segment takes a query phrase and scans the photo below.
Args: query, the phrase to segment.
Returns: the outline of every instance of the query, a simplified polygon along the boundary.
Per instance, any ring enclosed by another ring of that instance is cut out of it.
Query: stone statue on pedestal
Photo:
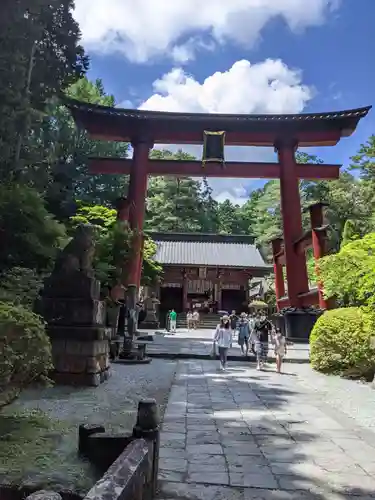
[[[146,312],[146,316],[144,320],[141,324],[141,328],[146,329],[159,329],[158,308],[159,304],[160,306],[160,301],[156,298],[155,293],[152,293],[151,296],[146,298],[144,302],[144,307]]]
[[[57,259],[51,276],[45,280],[40,302],[40,312],[43,316],[47,324],[47,332],[51,340],[54,371],[51,376],[58,383],[64,384],[97,386],[110,376],[109,363],[109,351],[108,332],[106,328],[106,309],[105,302],[100,299],[100,282],[95,279],[92,265],[95,252],[95,229],[93,225],[82,224],[77,229],[73,238],[61,252]]]

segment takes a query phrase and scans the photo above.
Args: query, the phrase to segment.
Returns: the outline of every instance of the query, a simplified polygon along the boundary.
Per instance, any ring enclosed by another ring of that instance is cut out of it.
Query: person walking
[[[220,323],[217,326],[214,337],[214,342],[217,346],[219,351],[220,365],[220,370],[226,370],[227,366],[227,359],[228,351],[232,344],[232,330],[230,327],[230,320],[228,316],[224,315],[221,319]]]
[[[187,327],[188,331],[192,329],[193,325],[193,314],[191,310],[190,309],[187,313],[186,319],[187,321]]]
[[[192,315],[192,317],[193,329],[196,330],[198,326],[200,317],[199,312],[197,309],[195,309]]]
[[[278,327],[273,338],[273,341],[275,348],[276,365],[276,369],[277,373],[281,373],[281,371],[283,360],[287,352],[286,342],[286,338],[282,335],[281,331]]]
[[[255,355],[256,355],[254,339],[254,331],[256,320],[255,314],[253,313],[251,314],[249,314],[248,319],[249,327],[250,331],[249,342],[251,350],[254,354]]]
[[[237,328],[237,326],[239,319],[237,315],[235,310],[232,310],[232,312],[230,316],[229,317],[230,323],[230,327],[232,330],[233,335],[235,335]]]
[[[170,324],[170,330],[172,333],[176,333],[177,319],[177,314],[174,309],[172,309],[169,314]]]
[[[255,338],[256,349],[257,363],[257,370],[263,369],[265,364],[267,360],[269,347],[269,335],[273,328],[271,322],[267,318],[265,314],[261,314],[259,321],[256,322],[254,330]]]
[[[238,343],[240,346],[242,354],[243,355],[247,356],[248,355],[250,334],[251,334],[249,322],[247,318],[246,312],[242,312],[240,316],[240,320],[237,326],[238,328]]]

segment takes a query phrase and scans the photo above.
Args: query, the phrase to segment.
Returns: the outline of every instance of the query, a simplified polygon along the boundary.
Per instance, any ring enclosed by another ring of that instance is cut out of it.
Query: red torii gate
[[[84,103],[66,99],[65,104],[70,110],[78,126],[86,129],[92,139],[130,142],[133,148],[133,159],[109,158],[91,158],[90,163],[90,173],[129,174],[130,180],[127,200],[119,211],[119,217],[128,218],[131,227],[136,233],[132,257],[129,268],[128,282],[139,286],[141,273],[143,230],[148,176],[170,175],[175,176],[245,178],[280,178],[281,204],[283,227],[283,248],[274,241],[274,257],[279,307],[291,307],[300,308],[308,304],[319,302],[317,294],[312,300],[309,290],[305,255],[302,243],[302,219],[299,186],[299,179],[338,179],[340,165],[296,164],[295,152],[298,147],[332,146],[337,144],[342,137],[350,136],[355,130],[361,118],[366,116],[372,106],[346,111],[323,113],[287,115],[244,115],[176,113],[121,109]],[[207,163],[203,169],[201,161],[149,160],[149,153],[154,144],[202,144],[206,131],[225,131],[225,145],[270,146],[276,149],[279,163],[227,162],[224,167],[219,163]],[[288,297],[284,297],[284,284],[281,285],[280,262],[286,266]],[[313,226],[311,238],[319,238]]]

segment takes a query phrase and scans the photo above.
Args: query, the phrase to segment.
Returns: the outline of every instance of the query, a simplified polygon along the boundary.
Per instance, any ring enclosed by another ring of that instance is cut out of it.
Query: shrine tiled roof
[[[151,238],[155,241],[157,248],[155,260],[164,265],[186,265],[241,268],[254,268],[263,270],[267,270],[271,268],[264,260],[260,252],[254,243],[252,237],[239,235],[190,234],[160,233],[149,233]]]
[[[150,119],[165,120],[172,119],[181,119],[185,121],[212,121],[225,120],[239,122],[255,122],[302,121],[331,120],[337,120],[349,118],[362,118],[366,116],[371,108],[371,106],[347,110],[330,112],[289,114],[234,114],[212,113],[194,113],[172,112],[132,109],[125,109],[81,102],[73,99],[65,99],[66,106],[73,111],[89,113],[100,115],[109,115],[119,117],[126,117],[139,120]]]

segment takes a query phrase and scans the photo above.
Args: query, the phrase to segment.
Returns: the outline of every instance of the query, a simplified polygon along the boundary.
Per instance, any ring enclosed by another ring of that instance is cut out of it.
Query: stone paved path
[[[247,364],[232,363],[226,372],[219,372],[216,361],[180,361],[175,381],[173,385],[164,419],[161,442],[160,464],[161,498],[165,499],[246,500],[303,500],[363,498],[375,498],[375,428],[358,422],[354,412],[342,412],[337,400],[332,404],[324,401],[324,396],[329,396],[329,390],[321,392],[314,389],[314,373],[305,367],[290,365],[286,367],[287,375],[277,375],[273,370],[258,372]],[[375,392],[367,386],[366,398],[370,401]],[[356,391],[357,383],[349,382],[351,389]]]
[[[194,355],[210,355],[212,348],[212,341],[214,332],[210,330],[200,329],[193,331],[189,331],[186,329],[178,329],[177,334],[170,334],[167,332],[159,332],[163,334],[156,335],[153,344],[148,346],[147,350],[151,355],[155,353],[161,355],[166,354],[170,355],[172,354]],[[288,352],[287,360],[297,360],[308,361],[309,355],[309,348],[308,344],[295,344],[289,347]],[[235,340],[229,354],[235,356],[241,356],[240,348]],[[270,347],[269,353],[270,357],[274,357],[273,351]],[[148,331],[152,333],[155,331]],[[144,329],[142,332],[146,332]]]

